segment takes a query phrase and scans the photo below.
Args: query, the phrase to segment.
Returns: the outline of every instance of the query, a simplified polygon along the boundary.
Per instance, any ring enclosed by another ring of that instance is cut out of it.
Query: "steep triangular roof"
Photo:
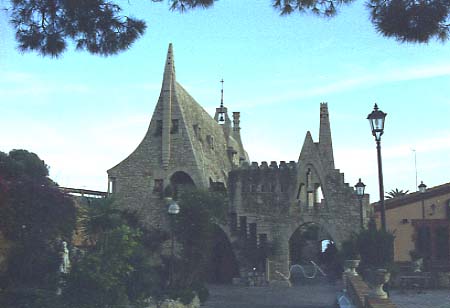
[[[176,80],[173,49],[170,43],[168,50],[164,70],[161,91],[147,132],[141,143],[131,155],[119,164],[108,171],[109,176],[124,174],[129,177],[134,169],[148,174],[155,173],[157,169],[161,177],[167,179],[174,171],[182,171],[188,173],[196,184],[208,187],[210,180],[226,182],[227,174],[232,167],[229,156],[229,152],[227,139],[222,128],[192,97]]]
[[[319,158],[318,153],[318,144],[314,142],[311,134],[310,131],[307,131],[301,151],[299,158],[299,162],[301,160],[310,160],[312,156],[315,160]]]

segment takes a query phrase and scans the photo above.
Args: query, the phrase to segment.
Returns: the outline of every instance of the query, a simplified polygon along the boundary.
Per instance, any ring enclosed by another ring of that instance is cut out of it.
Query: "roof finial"
[[[221,91],[221,102],[220,107],[223,108],[223,98],[224,86],[224,82],[223,77],[220,82],[221,82],[222,86]]]
[[[219,112],[218,122],[219,124],[223,124],[225,121],[225,116],[224,118],[225,111],[224,113],[223,96],[223,86],[224,82],[223,77],[220,82],[221,82],[221,100]]]

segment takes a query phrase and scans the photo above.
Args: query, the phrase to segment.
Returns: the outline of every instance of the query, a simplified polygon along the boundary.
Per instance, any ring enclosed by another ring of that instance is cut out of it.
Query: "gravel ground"
[[[273,286],[255,287],[247,287],[227,285],[209,285],[210,297],[206,303],[201,307],[206,308],[335,308],[337,294],[342,290],[342,282],[333,285],[323,280],[304,280],[292,287],[277,287]],[[450,308],[450,290],[425,290],[419,293],[411,290],[404,291],[394,290],[390,292],[391,301],[399,308]]]
[[[392,302],[397,305],[398,308],[450,308],[450,290],[439,289],[441,290],[425,290],[419,293],[415,291],[410,290],[401,292],[403,291],[394,290],[390,292],[390,297]]]
[[[297,285],[290,288],[286,287],[248,287],[225,285],[213,285],[209,286],[210,293],[210,297],[203,307],[208,308],[330,308],[334,307],[337,292],[342,289],[340,285],[333,285],[326,283]]]

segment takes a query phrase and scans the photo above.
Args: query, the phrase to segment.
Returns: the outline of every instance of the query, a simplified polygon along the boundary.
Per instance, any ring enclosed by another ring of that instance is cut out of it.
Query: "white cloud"
[[[416,148],[417,154],[417,165],[419,181],[422,180],[426,181],[429,187],[435,186],[450,181],[448,174],[450,164],[446,157],[450,157],[450,131],[443,131],[435,134],[435,137],[424,137],[417,140],[412,144],[407,141],[393,146],[386,145],[382,149],[384,184],[385,191],[397,188],[406,190],[415,191],[415,172],[414,153],[412,149]],[[378,197],[378,170],[376,154],[374,146],[357,147],[345,145],[347,146],[335,148],[335,156],[336,166],[344,172],[346,180],[353,186],[359,177],[367,185],[367,189],[371,196],[371,201],[376,201]]]
[[[31,81],[35,80],[35,79],[32,74],[26,72],[6,71],[5,71],[0,73],[0,82],[3,83],[9,82],[14,83],[20,83],[26,81]]]
[[[444,131],[434,134],[438,136],[432,137],[425,137],[416,141],[413,143],[404,144],[400,144],[393,146],[385,147],[383,150],[383,156],[387,158],[396,158],[408,156],[412,155],[413,150],[417,150],[417,153],[425,154],[440,151],[450,150],[450,132]]]
[[[55,95],[68,96],[72,96],[76,94],[85,95],[92,93],[98,94],[103,93],[107,95],[114,92],[110,99],[118,99],[120,96],[120,101],[124,101],[130,97],[130,93],[134,93],[142,91],[155,94],[156,100],[160,87],[160,83],[140,83],[120,84],[113,87],[109,84],[105,86],[101,84],[89,84],[83,80],[67,80],[63,79],[59,80],[26,72],[10,71],[0,72],[0,96],[3,102],[12,102],[30,105],[45,104],[54,101],[48,98]],[[32,99],[23,99],[25,98],[34,98]]]
[[[42,76],[34,75],[26,72],[6,71],[0,73],[0,97],[2,97],[2,101],[9,101],[20,102],[26,104],[41,104],[51,101],[46,99],[49,95],[56,94],[73,95],[75,93],[87,94],[90,90],[90,86],[88,84],[75,82],[65,82],[53,79],[47,80]],[[32,99],[23,99],[25,98],[34,98]]]
[[[303,88],[299,87],[295,90],[291,91],[286,91],[279,93],[275,96],[266,96],[238,102],[241,107],[252,108],[257,106],[278,104],[282,102],[296,101],[313,97],[322,97],[328,94],[347,91],[366,86],[372,86],[403,81],[415,80],[446,76],[450,76],[450,63],[440,63],[432,65],[412,67],[384,70],[380,72],[374,72],[368,73],[354,77],[341,80],[337,80],[328,84],[313,87]]]

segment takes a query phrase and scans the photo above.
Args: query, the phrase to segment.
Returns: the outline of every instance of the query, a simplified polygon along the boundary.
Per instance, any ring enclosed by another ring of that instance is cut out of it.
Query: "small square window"
[[[161,193],[163,190],[163,179],[155,179],[154,182],[153,192],[157,193]]]
[[[177,119],[172,119],[172,124],[170,133],[173,134],[177,134],[179,130],[179,120]]]
[[[163,125],[162,120],[157,120],[156,123],[155,136],[162,136]]]
[[[201,127],[198,124],[194,124],[193,127],[195,137],[199,140],[202,141]]]
[[[207,142],[211,149],[214,150],[214,137],[211,135],[207,135]]]
[[[109,178],[108,187],[108,191],[111,195],[112,194],[116,192],[116,179],[115,177],[111,177]]]

